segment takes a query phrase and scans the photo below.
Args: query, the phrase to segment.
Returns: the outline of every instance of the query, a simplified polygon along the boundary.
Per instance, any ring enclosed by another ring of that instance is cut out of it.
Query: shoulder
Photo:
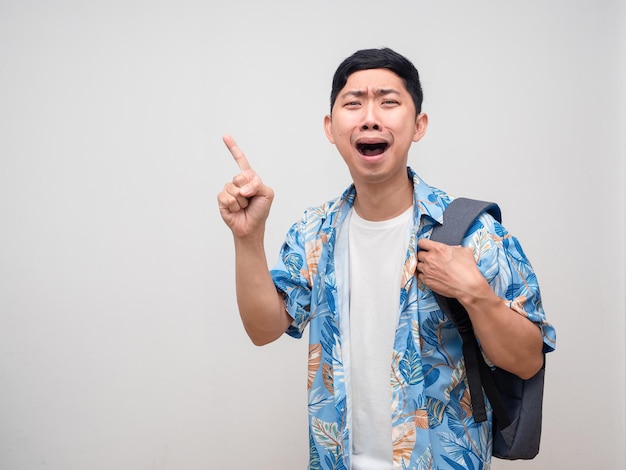
[[[350,186],[342,195],[333,199],[327,201],[320,205],[307,208],[304,212],[302,217],[292,228],[292,230],[296,229],[308,239],[321,231],[329,231],[335,228],[343,219],[352,207],[355,193],[354,187]]]

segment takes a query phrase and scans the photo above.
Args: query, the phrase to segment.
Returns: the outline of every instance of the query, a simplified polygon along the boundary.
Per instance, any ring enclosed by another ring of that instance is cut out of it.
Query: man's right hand
[[[245,329],[255,345],[266,344],[280,337],[293,321],[286,310],[282,295],[276,289],[268,267],[263,244],[265,225],[274,195],[273,189],[263,184],[256,172],[251,168],[245,155],[229,135],[225,135],[223,139],[241,172],[232,179],[218,195],[218,203],[222,218],[232,231],[235,241],[235,262],[237,299],[239,310]]]
[[[251,167],[245,155],[230,135],[224,135],[223,140],[232,155],[241,172],[233,178],[232,182],[227,183],[218,195],[218,203],[221,215],[235,237],[242,238],[255,234],[260,235],[264,230],[264,225],[269,213],[274,194],[273,190],[268,186],[264,185],[260,178]]]

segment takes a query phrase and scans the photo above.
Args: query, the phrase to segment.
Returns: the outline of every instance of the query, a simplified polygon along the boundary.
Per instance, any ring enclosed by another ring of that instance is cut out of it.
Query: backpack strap
[[[460,245],[465,235],[475,220],[484,212],[491,214],[498,222],[502,221],[500,208],[496,203],[489,202],[465,198],[456,198],[446,208],[443,214],[443,223],[435,226],[430,239],[454,246]]]
[[[490,368],[486,363],[474,334],[470,318],[465,309],[456,299],[445,297],[437,293],[433,292],[441,308],[454,323],[460,334],[462,341],[462,347],[475,422],[484,422],[487,418],[484,399],[482,389],[484,389],[495,415],[502,426],[507,427],[511,422],[496,387]],[[464,198],[457,198],[451,202],[445,210],[443,216],[443,224],[436,225],[431,235],[431,240],[437,241],[451,245],[461,245],[463,238],[476,219],[484,212],[491,214],[497,221],[501,223],[501,210],[495,203]]]

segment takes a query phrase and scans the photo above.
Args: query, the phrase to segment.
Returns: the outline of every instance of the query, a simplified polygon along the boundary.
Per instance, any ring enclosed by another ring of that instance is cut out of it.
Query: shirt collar
[[[443,223],[443,212],[446,205],[442,200],[445,196],[447,200],[447,196],[442,192],[428,185],[409,167],[407,167],[408,176],[412,179],[414,190],[414,217],[417,222],[423,216],[427,216],[439,223]]]
[[[448,196],[439,190],[430,186],[426,183],[409,167],[407,167],[407,174],[409,179],[412,179],[414,191],[414,221],[419,221],[421,217],[426,216],[439,223],[443,223],[443,214],[446,204],[442,199],[448,200]],[[346,189],[340,198],[335,201],[335,206],[331,212],[335,214],[331,222],[334,227],[338,226],[345,218],[353,206],[356,194],[356,190],[353,184]]]

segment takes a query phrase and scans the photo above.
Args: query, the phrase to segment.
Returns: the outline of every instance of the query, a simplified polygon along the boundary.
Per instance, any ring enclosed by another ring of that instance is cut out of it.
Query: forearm
[[[540,369],[543,363],[543,341],[541,332],[538,326],[519,313],[509,308],[505,300],[497,296],[486,283],[472,295],[458,300],[464,305],[471,319],[475,334],[480,342],[482,350],[489,360],[495,365],[517,375],[522,378],[530,378]]]
[[[259,345],[266,344],[275,340],[282,335],[292,321],[285,310],[283,299],[277,291],[272,280],[268,267],[262,237],[242,239],[235,238],[236,268],[236,287],[237,299],[240,315],[245,329],[254,344]]]

